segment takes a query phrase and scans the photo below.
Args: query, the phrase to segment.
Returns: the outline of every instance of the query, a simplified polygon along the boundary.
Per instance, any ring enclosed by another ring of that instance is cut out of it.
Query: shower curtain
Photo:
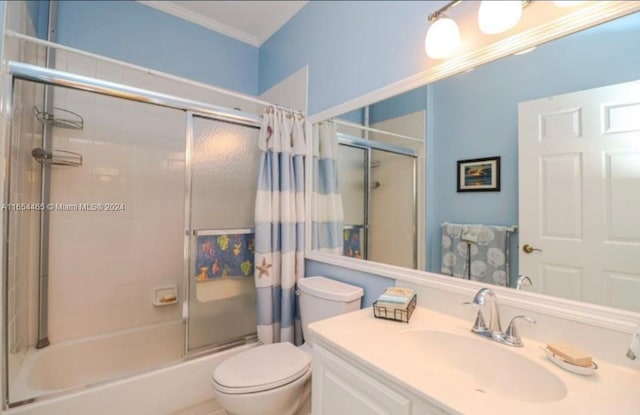
[[[334,253],[339,255],[343,255],[343,229],[344,215],[342,198],[339,187],[337,165],[337,158],[338,146],[336,124],[331,121],[316,123],[313,127],[313,141],[312,178],[313,182],[311,200],[312,240],[312,250]]]
[[[274,107],[269,107],[265,111],[259,137],[259,147],[261,151],[261,157],[255,208],[255,281],[257,293],[258,333],[259,340],[265,344],[284,341],[301,344],[302,336],[296,294],[296,281],[304,277],[304,157],[306,150],[303,117]]]

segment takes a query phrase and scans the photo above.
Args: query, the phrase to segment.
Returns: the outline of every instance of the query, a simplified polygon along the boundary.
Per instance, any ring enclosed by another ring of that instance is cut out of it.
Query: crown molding
[[[259,47],[261,42],[258,38],[245,32],[224,24],[216,20],[208,18],[172,3],[166,1],[150,0],[138,0],[139,3],[156,9],[182,19],[241,41],[255,47]]]

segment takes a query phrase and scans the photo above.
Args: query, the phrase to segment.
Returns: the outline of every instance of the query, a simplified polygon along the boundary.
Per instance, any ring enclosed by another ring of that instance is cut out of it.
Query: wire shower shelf
[[[36,118],[37,119],[44,124],[50,125],[54,127],[77,130],[83,130],[84,120],[80,115],[71,111],[55,107],[49,112],[42,110],[36,106],[33,107],[33,112]]]

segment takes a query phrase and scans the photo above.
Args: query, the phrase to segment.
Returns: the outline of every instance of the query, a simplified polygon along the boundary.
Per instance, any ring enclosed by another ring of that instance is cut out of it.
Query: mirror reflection
[[[343,115],[334,120],[337,132],[370,141],[412,148],[417,152],[417,210],[412,231],[403,230],[397,220],[408,217],[407,208],[415,205],[411,198],[383,192],[386,183],[394,178],[409,184],[412,178],[393,167],[388,175],[378,175],[386,161],[373,155],[371,161],[352,147],[337,145],[337,176],[344,209],[339,253],[354,256],[349,240],[355,232],[362,242],[364,228],[369,232],[359,254],[362,258],[506,286],[630,310],[640,311],[640,224],[634,212],[640,211],[640,70],[640,14],[636,13],[540,46],[523,54],[510,56]],[[401,263],[374,253],[376,243],[387,253],[407,240],[417,251],[414,264]],[[366,203],[374,216],[377,206],[386,213],[374,221],[362,217]],[[352,225],[363,225],[354,232]],[[409,238],[416,235],[414,246]],[[499,158],[499,168],[492,160]]]

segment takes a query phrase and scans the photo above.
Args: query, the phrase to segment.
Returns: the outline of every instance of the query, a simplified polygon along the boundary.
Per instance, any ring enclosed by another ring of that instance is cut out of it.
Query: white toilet
[[[233,356],[222,363],[214,370],[212,378],[218,401],[230,415],[294,415],[309,401],[311,386],[311,358],[307,325],[312,322],[359,309],[363,292],[362,288],[321,277],[308,277],[298,281],[301,320],[304,336],[307,342],[299,348],[287,342],[259,346]]]

